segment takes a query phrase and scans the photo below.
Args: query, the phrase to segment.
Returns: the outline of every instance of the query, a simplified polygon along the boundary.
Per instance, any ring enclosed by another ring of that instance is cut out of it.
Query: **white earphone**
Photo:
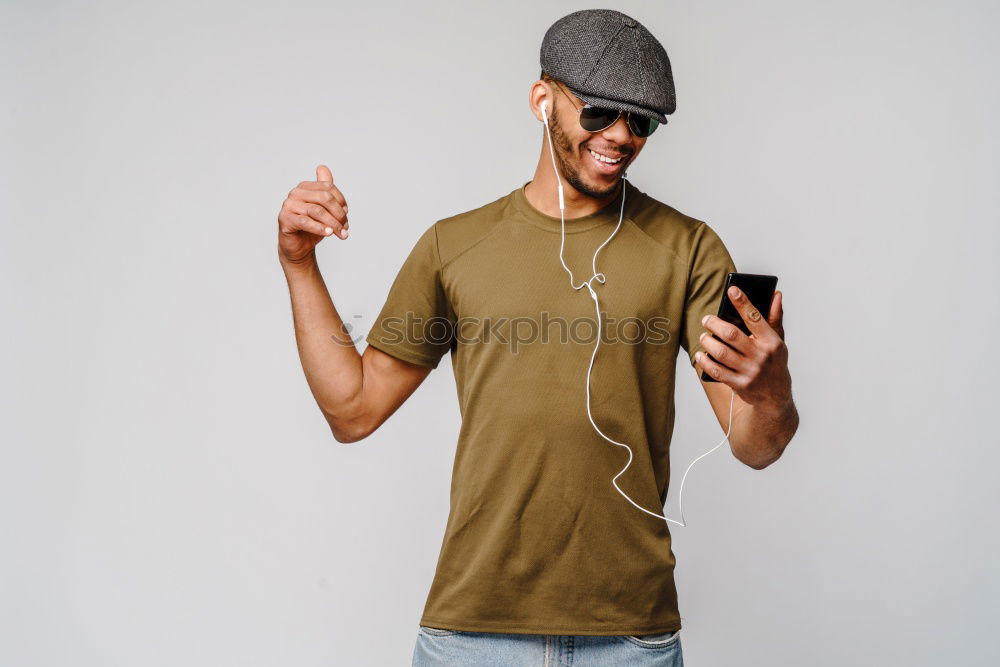
[[[585,285],[595,305],[598,327],[598,331],[602,331],[601,322],[601,312],[597,294],[590,283],[596,279],[602,284],[606,282],[606,276],[596,271],[596,259],[599,252],[611,239],[621,226],[624,208],[625,188],[625,172],[622,176],[622,202],[618,224],[606,240],[598,247],[593,256],[592,263],[593,276],[578,285],[574,284],[573,273],[567,266],[563,258],[565,238],[565,211],[563,189],[561,179],[555,158],[546,110],[547,100],[543,100],[540,106],[549,146],[553,167],[557,177],[559,206],[561,215],[561,228],[560,261],[569,275],[571,287],[576,291]],[[617,484],[617,479],[630,467],[633,457],[632,449],[626,444],[615,441],[602,432],[593,419],[590,404],[590,377],[601,336],[597,336],[597,340],[589,363],[586,380],[586,405],[588,417],[593,427],[601,437],[613,444],[626,448],[629,452],[628,462],[612,480],[612,484],[624,498],[637,508],[653,516],[685,527],[682,503],[683,489],[687,474],[696,462],[714,451],[728,440],[731,431],[733,406],[735,399],[735,390],[732,395],[729,413],[729,426],[722,441],[710,450],[695,459],[685,472],[680,485],[678,503],[681,521],[677,521],[643,508],[632,500]]]

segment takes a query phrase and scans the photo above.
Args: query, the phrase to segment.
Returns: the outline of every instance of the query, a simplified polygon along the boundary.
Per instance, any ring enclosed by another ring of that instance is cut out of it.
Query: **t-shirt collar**
[[[614,225],[618,223],[621,206],[621,197],[615,197],[612,201],[600,209],[589,215],[573,218],[565,218],[565,233],[573,233],[585,231],[604,225]],[[526,221],[536,226],[549,231],[560,232],[562,227],[561,217],[547,215],[534,207],[526,197],[525,190],[530,181],[523,184],[520,188],[514,191],[512,200],[514,209]],[[623,218],[628,218],[630,205],[635,203],[641,193],[629,181],[625,181],[625,209]]]

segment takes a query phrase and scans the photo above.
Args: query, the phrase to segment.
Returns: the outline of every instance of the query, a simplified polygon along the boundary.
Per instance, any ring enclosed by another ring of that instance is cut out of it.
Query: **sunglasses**
[[[626,114],[626,122],[632,133],[641,138],[645,138],[651,135],[660,124],[657,120],[629,112],[594,106],[586,104],[581,108],[577,108],[572,99],[564,91],[563,93],[579,114],[579,121],[582,128],[591,132],[596,132],[606,129],[615,123],[622,114]],[[557,83],[557,87],[562,93],[562,87]]]

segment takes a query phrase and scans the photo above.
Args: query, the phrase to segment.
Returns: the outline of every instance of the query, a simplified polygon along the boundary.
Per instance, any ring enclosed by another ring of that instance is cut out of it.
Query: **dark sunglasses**
[[[660,124],[657,120],[629,112],[594,106],[586,104],[581,108],[577,108],[570,97],[563,92],[566,97],[579,114],[579,121],[582,128],[591,132],[596,132],[606,129],[615,123],[622,114],[626,113],[626,122],[632,133],[641,138],[645,138],[651,135]],[[561,85],[556,86],[562,91]]]

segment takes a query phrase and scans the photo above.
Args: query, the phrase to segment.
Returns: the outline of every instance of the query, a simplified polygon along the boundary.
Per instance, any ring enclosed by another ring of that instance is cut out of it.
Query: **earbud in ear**
[[[541,103],[541,111],[543,116],[543,120],[547,123],[547,117],[546,110],[547,100],[543,100]]]

